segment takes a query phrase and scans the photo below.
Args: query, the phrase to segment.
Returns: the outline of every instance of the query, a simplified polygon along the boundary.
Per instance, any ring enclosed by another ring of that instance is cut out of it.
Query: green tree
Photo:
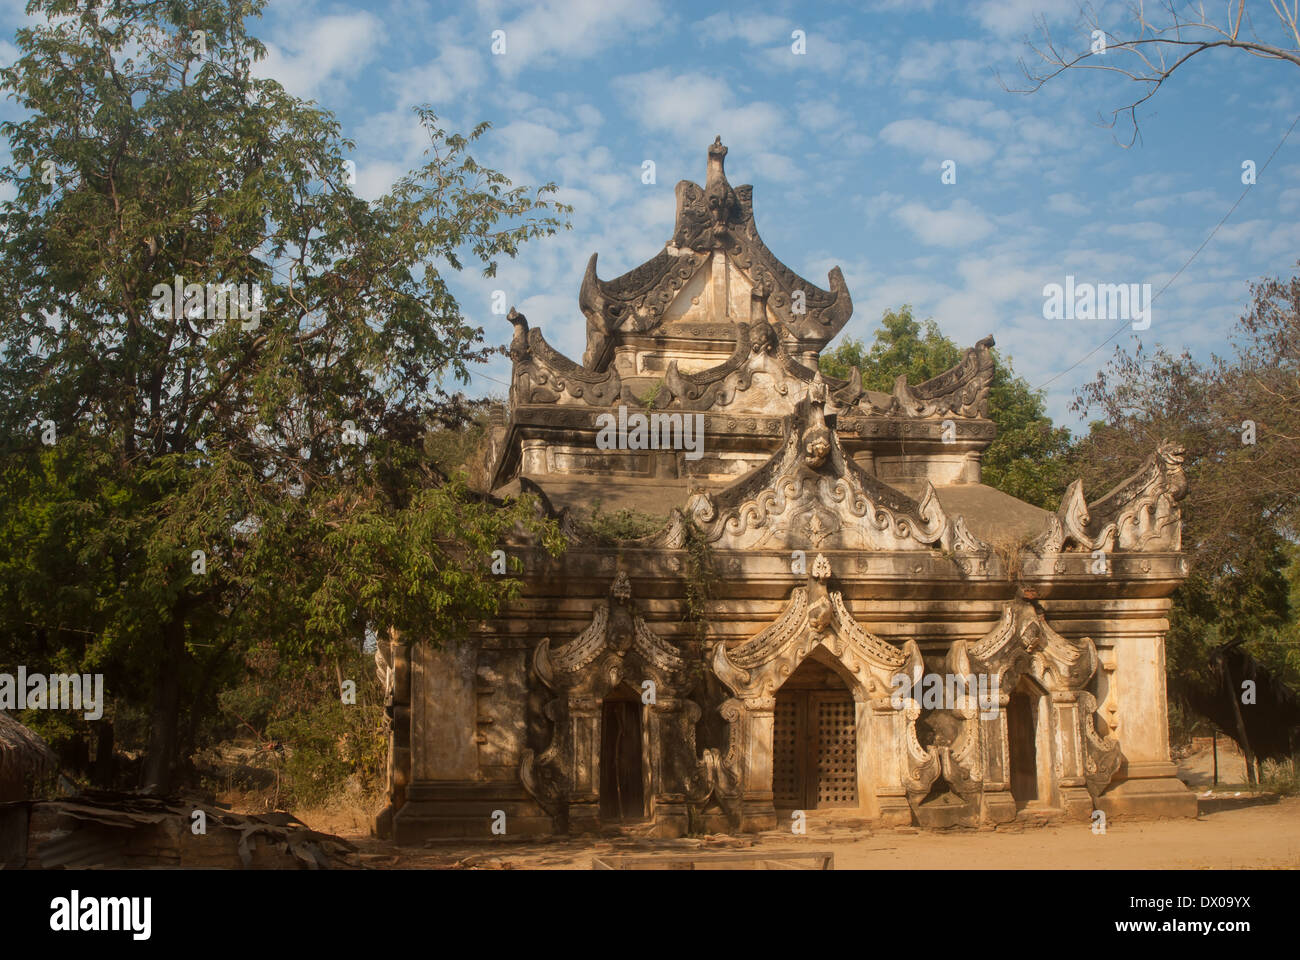
[[[110,667],[114,698],[139,705],[151,715],[142,783],[166,790],[180,746],[183,714],[212,708],[211,658],[238,658],[251,639],[269,637],[301,651],[360,645],[367,631],[393,627],[409,637],[438,643],[518,589],[517,582],[490,576],[490,552],[521,523],[558,542],[525,502],[501,506],[470,494],[460,476],[445,480],[423,453],[429,425],[459,415],[443,387],[488,352],[446,284],[445,274],[475,264],[488,276],[525,241],[566,227],[569,208],[548,198],[553,184],[531,191],[476,163],[467,151],[488,125],[463,136],[445,133],[428,107],[417,116],[430,141],[425,162],[374,203],[350,190],[344,155],[351,148],[334,117],[251,72],[265,52],[244,23],[261,12],[262,0],[193,0],[184,4],[123,0],[34,0],[0,84],[25,112],[3,126],[12,157],[0,176],[15,198],[0,206],[0,515],[0,608],[6,616],[3,661],[41,652]],[[244,285],[244,300],[229,304],[227,285]],[[166,292],[178,277],[183,298]]]
[[[1055,510],[1067,480],[1061,468],[1071,440],[1068,429],[1055,427],[1046,412],[1042,393],[1033,391],[1023,378],[1015,376],[1010,361],[995,350],[989,402],[990,417],[997,426],[997,436],[982,456],[982,478],[987,484],[1035,505]],[[957,365],[964,350],[941,333],[934,320],[916,321],[909,304],[885,313],[869,349],[862,341],[850,338],[821,356],[821,372],[844,380],[853,366],[860,368],[864,388],[889,393],[900,373],[913,385],[925,381]]]
[[[1296,635],[1296,537],[1300,527],[1300,277],[1266,279],[1252,286],[1252,304],[1232,333],[1232,354],[1201,363],[1185,352],[1119,348],[1105,369],[1081,390],[1074,407],[1086,415],[1099,415],[1070,457],[1089,488],[1102,490],[1132,472],[1163,438],[1174,440],[1184,447],[1189,494],[1183,504],[1183,547],[1190,561],[1190,577],[1175,596],[1168,649],[1171,692],[1175,694],[1204,685],[1209,650],[1226,641],[1250,641],[1249,652],[1285,680],[1300,681],[1293,642]]]

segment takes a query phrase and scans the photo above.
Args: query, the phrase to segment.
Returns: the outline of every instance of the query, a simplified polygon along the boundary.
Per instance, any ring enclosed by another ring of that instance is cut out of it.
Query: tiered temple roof
[[[918,385],[900,376],[889,394],[865,389],[856,367],[846,381],[820,374],[817,357],[852,317],[852,300],[839,267],[831,269],[826,290],[804,279],[776,258],[758,235],[750,186],[731,187],[723,168],[727,149],[718,139],[709,148],[705,185],[682,181],[676,186],[677,208],[673,237],[652,260],[612,280],[599,280],[593,253],[578,297],[589,334],[582,364],[562,355],[514,309],[509,422],[495,435],[491,466],[494,492],[512,494],[525,485],[542,491],[554,507],[585,511],[598,499],[606,510],[628,507],[663,516],[690,516],[705,525],[731,510],[734,525],[750,523],[765,491],[829,482],[840,493],[811,496],[824,505],[791,520],[844,530],[844,547],[906,549],[1038,538],[1037,546],[1058,549],[1159,537],[1145,530],[1122,534],[1098,528],[1079,489],[1071,488],[1057,516],[980,483],[980,455],[996,435],[987,404],[994,368],[991,335],[974,344],[955,367]],[[632,412],[703,417],[703,449],[697,458],[672,449],[601,449],[597,442],[603,415],[616,416],[620,407]],[[817,459],[802,448],[814,426],[825,434],[825,455]],[[871,509],[881,530],[862,542],[860,517]],[[849,514],[833,518],[823,506],[847,497]],[[733,540],[738,548],[767,542],[767,534]],[[1108,500],[1091,509],[1114,514]],[[1135,489],[1152,485],[1135,476]]]

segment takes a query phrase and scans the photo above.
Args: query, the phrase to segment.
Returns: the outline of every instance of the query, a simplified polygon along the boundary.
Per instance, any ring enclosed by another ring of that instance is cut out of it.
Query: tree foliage
[[[429,430],[472,416],[445,388],[490,351],[446,284],[448,274],[471,265],[492,276],[499,258],[566,226],[569,208],[550,199],[552,184],[531,191],[478,164],[468,152],[487,124],[464,136],[445,132],[429,107],[415,117],[429,139],[426,161],[373,202],[349,188],[345,140],[333,115],[252,74],[265,49],[245,28],[261,0],[198,0],[184,4],[120,0],[36,0],[0,82],[24,114],[3,126],[13,157],[0,176],[15,198],[0,206],[0,610],[12,625],[3,659],[104,669],[114,700],[145,705],[152,718],[145,783],[166,786],[184,713],[212,709],[217,691],[209,679],[253,640],[270,637],[301,653],[357,646],[378,628],[437,643],[508,596],[519,584],[489,575],[491,549],[519,524],[559,543],[526,502],[496,505],[442,474],[424,453]],[[214,316],[218,290],[241,283],[249,293],[232,316]]]
[[[1137,467],[1163,437],[1184,446],[1190,493],[1183,505],[1183,548],[1192,564],[1189,579],[1176,595],[1169,640],[1169,663],[1175,688],[1204,682],[1209,651],[1219,643],[1253,641],[1250,653],[1293,685],[1300,683],[1300,660],[1296,652],[1297,525],[1300,520],[1300,276],[1287,279],[1266,279],[1253,285],[1251,306],[1233,331],[1231,353],[1199,363],[1187,353],[1117,349],[1112,361],[1080,393],[1075,409],[1101,416],[1075,447],[1071,460],[1091,487],[1117,481]]]
[[[1045,508],[1055,509],[1065,482],[1060,465],[1071,441],[1068,429],[1055,427],[1045,411],[1043,396],[1033,391],[1023,378],[1015,376],[1010,362],[995,351],[989,408],[998,433],[982,457],[982,481],[1011,495]],[[864,388],[889,393],[898,375],[905,375],[915,385],[959,364],[964,350],[941,333],[934,321],[917,322],[908,304],[899,309],[886,312],[869,348],[862,341],[850,338],[821,356],[822,373],[846,379],[852,366],[860,368]]]

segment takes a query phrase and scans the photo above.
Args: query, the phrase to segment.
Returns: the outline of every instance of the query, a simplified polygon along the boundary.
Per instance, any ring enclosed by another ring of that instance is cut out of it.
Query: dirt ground
[[[358,845],[364,865],[381,869],[591,869],[593,858],[604,854],[641,855],[703,851],[735,852],[831,852],[836,869],[1113,869],[1300,868],[1300,798],[1235,796],[1202,798],[1202,815],[1196,820],[1112,820],[1104,834],[1094,834],[1089,823],[1046,826],[1019,823],[985,831],[922,832],[912,828],[868,828],[859,821],[810,816],[806,837],[784,833],[661,840],[628,837],[502,838],[492,841],[437,842],[421,848],[400,848],[368,836],[353,816],[303,815],[312,827],[338,833]]]
[[[871,828],[860,820],[810,811],[806,836],[795,836],[787,830],[759,834],[666,840],[608,836],[513,838],[508,836],[482,841],[435,841],[424,847],[400,848],[369,836],[368,825],[375,811],[358,807],[300,812],[299,817],[312,827],[345,837],[359,847],[362,864],[377,869],[591,869],[593,858],[608,855],[642,856],[703,851],[731,853],[832,852],[836,869],[1211,869],[1267,868],[1300,869],[1300,798],[1252,794],[1239,783],[1245,775],[1244,758],[1220,741],[1220,788],[1212,788],[1212,754],[1202,750],[1181,760],[1179,776],[1197,791],[1201,815],[1195,820],[1112,819],[1104,834],[1094,833],[1089,822],[1048,825],[1019,822],[992,830],[957,829],[927,833],[913,828]]]

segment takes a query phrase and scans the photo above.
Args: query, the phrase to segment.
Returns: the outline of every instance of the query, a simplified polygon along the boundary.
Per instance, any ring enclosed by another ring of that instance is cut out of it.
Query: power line
[[[1152,304],[1178,278],[1200,253],[1234,212],[1255,184],[1251,182],[1208,235],[1187,260],[1152,298]],[[1127,321],[1092,350],[1064,370],[1045,381],[1034,389],[1040,390],[1045,388],[1086,361],[1113,340],[1129,325]],[[1299,114],[1257,173],[1262,174],[1278,151],[1284,144],[1300,120]]]
[[[485,373],[478,371],[470,370],[467,372],[472,376],[485,378],[503,386],[508,387],[512,385],[508,382],[502,381]]]

